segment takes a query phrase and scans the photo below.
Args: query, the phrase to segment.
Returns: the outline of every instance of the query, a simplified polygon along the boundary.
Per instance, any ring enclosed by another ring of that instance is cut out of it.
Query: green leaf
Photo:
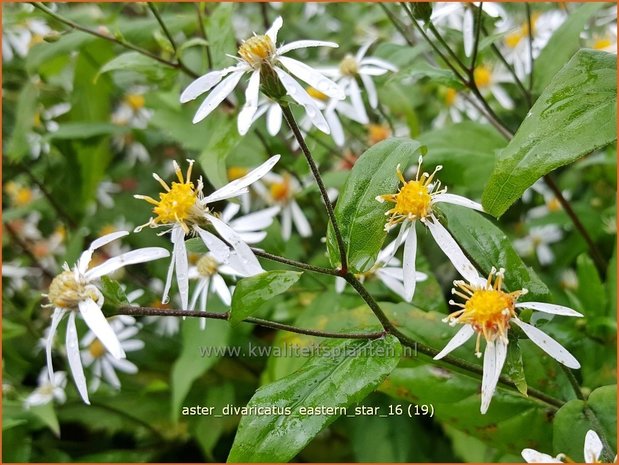
[[[213,112],[206,121],[198,124],[198,126],[203,125],[202,130],[209,135],[207,143],[202,149],[199,159],[200,164],[204,171],[208,180],[216,189],[221,187],[228,182],[226,167],[226,158],[239,143],[242,139],[237,128],[236,116],[227,114],[223,112]],[[188,120],[187,124],[192,123]]]
[[[229,321],[233,325],[238,323],[255,312],[265,303],[274,297],[286,291],[294,284],[298,281],[302,274],[301,272],[278,270],[273,271],[269,271],[250,277],[242,279],[238,282],[232,297],[231,309]]]
[[[95,77],[95,81],[103,74],[114,71],[133,71],[143,75],[153,81],[160,81],[169,76],[171,72],[170,68],[166,66],[154,59],[140,53],[131,51],[117,56],[106,63]]]
[[[379,203],[375,196],[397,192],[399,181],[396,174],[396,167],[400,164],[403,171],[411,161],[416,161],[423,147],[416,141],[404,138],[393,138],[378,143],[362,154],[355,164],[337,201],[335,213],[344,241],[350,270],[354,272],[364,272],[373,266],[385,238],[385,213],[392,207],[387,203]],[[341,266],[339,252],[333,229],[329,227],[327,235],[327,243],[330,260],[333,266]]]
[[[102,285],[102,289],[101,289],[105,299],[105,303],[117,307],[128,304],[128,300],[124,291],[119,282],[110,278],[107,276],[101,276]]]
[[[510,338],[510,342],[508,346],[508,351],[505,366],[505,373],[516,385],[519,392],[525,396],[527,395],[527,384],[523,364],[522,355],[517,338]]]
[[[34,126],[36,110],[39,94],[37,86],[31,82],[27,82],[20,91],[16,106],[16,115],[13,130],[8,140],[6,151],[6,156],[13,160],[20,160],[28,153],[30,146],[27,136]]]
[[[232,2],[218,4],[216,9],[206,16],[205,21],[205,27],[208,32],[210,44],[211,53],[213,60],[213,67],[217,69],[229,66],[233,63],[227,55],[236,49],[236,43],[234,29],[231,27],[232,17],[237,6]]]
[[[565,63],[581,48],[580,34],[593,14],[605,5],[603,2],[592,2],[594,3],[584,4],[570,14],[564,23],[556,30],[535,61],[534,74],[534,91],[539,94],[548,84]]]
[[[320,347],[319,352],[298,371],[278,381],[260,388],[248,403],[249,408],[267,408],[290,409],[290,414],[284,412],[272,415],[253,413],[242,417],[228,460],[230,462],[285,462],[291,460],[322,430],[341,415],[335,410],[321,414],[303,414],[301,408],[346,408],[364,399],[397,365],[402,350],[397,338],[390,335],[376,340],[332,340]]]
[[[217,349],[226,347],[230,327],[226,321],[214,320],[208,321],[205,330],[201,330],[199,318],[193,318],[183,322],[181,333],[183,344],[182,352],[172,367],[171,378],[172,394],[171,417],[173,421],[177,420],[181,412],[182,403],[190,389],[193,382],[214,365],[221,356]],[[213,349],[210,354],[202,353],[202,348],[208,346]]]
[[[415,18],[424,21],[429,21],[432,13],[432,4],[429,2],[413,2],[409,4],[409,6]]]
[[[617,304],[617,250],[616,246],[615,246],[611,260],[609,262],[607,274],[608,301],[610,302],[610,315],[616,316]]]
[[[577,266],[578,286],[577,295],[582,307],[583,314],[589,318],[607,315],[607,310],[606,291],[593,261],[588,255],[582,254],[577,259]]]
[[[29,411],[39,419],[58,437],[60,436],[60,429],[57,416],[52,402],[48,402],[48,403],[31,407]]]
[[[2,337],[4,340],[8,340],[12,338],[19,337],[27,332],[27,328],[23,325],[12,321],[6,318],[4,318],[2,326]]]
[[[56,139],[87,139],[99,136],[121,134],[127,131],[127,128],[118,126],[111,123],[99,122],[72,122],[60,124],[57,131],[48,134],[47,137],[49,140]]]
[[[508,146],[498,154],[493,173],[483,194],[482,202],[486,211],[498,217],[504,213],[522,194],[530,186],[542,176],[557,168],[571,163],[595,150],[616,140],[616,108],[617,94],[616,90],[617,72],[616,54],[582,49],[559,71],[534,105]]]
[[[577,463],[584,462],[583,448],[586,432],[590,429],[595,430],[598,434],[603,433],[615,453],[617,446],[617,419],[616,415],[617,403],[617,385],[600,387],[592,392],[587,401],[573,400],[565,404],[556,414],[553,425],[554,440],[553,441],[555,454],[564,453]],[[599,431],[599,427],[591,422],[591,415],[595,416],[603,431]],[[613,457],[607,457],[603,462],[612,461]],[[590,410],[586,411],[587,406]]]
[[[508,290],[513,291],[525,288],[530,292],[527,296],[541,296],[549,293],[546,286],[540,279],[532,268],[526,266],[516,252],[507,236],[496,226],[481,214],[470,209],[443,203],[438,207],[448,220],[446,226],[463,250],[477,266],[479,271],[483,275],[488,275],[492,267],[505,268],[505,283]]]

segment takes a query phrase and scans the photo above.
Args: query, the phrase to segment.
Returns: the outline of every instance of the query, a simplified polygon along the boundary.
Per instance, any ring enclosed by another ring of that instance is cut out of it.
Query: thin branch
[[[327,275],[339,276],[340,274],[339,270],[332,269],[311,265],[296,261],[272,254],[256,248],[251,248],[255,255],[269,260],[285,264],[296,268]]]
[[[584,239],[587,244],[592,257],[599,269],[601,273],[605,273],[607,268],[607,264],[592,238],[581,221],[568,200],[563,195],[563,194],[551,175],[548,174],[544,176],[544,180],[555,196],[567,214],[578,231]]]
[[[97,37],[117,44],[137,52],[170,67],[181,70],[193,78],[199,77],[198,74],[185,68],[179,62],[172,62],[162,58],[140,47],[110,35],[104,34],[80,25],[69,19],[64,17],[48,8],[43,4],[35,2],[30,2],[34,7],[42,11],[62,23],[72,28]]]
[[[471,60],[471,64],[469,68],[469,73],[473,73],[475,69],[478,53],[480,35],[481,31],[482,19],[483,6],[483,2],[479,2],[477,20],[476,26],[474,42],[473,54]]]
[[[266,2],[260,2],[260,7],[262,20],[264,29],[267,30],[271,27],[271,23],[268,16],[268,3]]]
[[[340,254],[341,268],[340,274],[344,275],[347,271],[347,260],[346,247],[334,213],[333,207],[329,199],[327,191],[317,166],[294,118],[294,117],[288,105],[280,105],[285,119],[288,125],[292,131],[303,152],[320,191],[330,221],[332,226]]]
[[[529,3],[525,3],[525,6],[527,18],[527,23],[529,40],[528,45],[530,62],[529,79],[529,86],[528,90],[530,95],[533,88],[534,72],[534,67],[533,44],[533,24],[532,20],[531,9]]]
[[[402,24],[398,21],[394,14],[381,2],[377,3],[383,10],[396,29],[397,29],[405,40],[410,46],[414,46],[415,44],[414,42],[408,35]]]
[[[241,322],[250,323],[264,327],[295,333],[319,337],[343,339],[376,339],[385,336],[386,331],[345,333],[324,331],[300,328],[293,326],[281,323],[263,319],[251,317],[247,317]],[[195,311],[176,309],[168,309],[153,307],[145,307],[123,306],[117,309],[116,315],[147,316],[166,316],[189,317],[225,320],[229,320],[230,316],[230,312],[223,313]]]
[[[204,6],[206,12],[206,9],[203,3],[194,3],[198,19],[198,29],[204,40],[207,42],[206,47],[207,63],[209,71],[213,66],[213,61],[210,48],[210,44],[208,42],[208,37],[206,29],[204,25],[204,20],[201,8]]]

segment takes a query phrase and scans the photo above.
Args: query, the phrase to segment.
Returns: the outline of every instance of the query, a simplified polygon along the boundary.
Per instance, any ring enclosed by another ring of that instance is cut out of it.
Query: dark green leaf
[[[508,290],[512,291],[526,288],[529,292],[528,296],[539,296],[549,294],[546,286],[537,275],[534,270],[526,266],[513,248],[511,242],[503,232],[481,214],[472,210],[453,205],[449,205],[442,203],[439,208],[445,215],[447,219],[447,227],[457,242],[477,266],[482,275],[487,275],[493,266],[497,268],[505,268],[505,283]]]
[[[33,414],[47,426],[56,436],[60,436],[60,428],[54,407],[53,402],[49,402],[41,405],[32,406],[29,411]]]
[[[99,136],[108,135],[114,135],[121,134],[127,131],[127,129],[110,123],[100,122],[69,122],[60,125],[57,131],[48,134],[48,139],[87,139]]]
[[[429,21],[432,14],[432,4],[429,2],[413,2],[409,3],[409,9],[411,9],[413,16],[417,19],[424,21]]]
[[[199,161],[210,183],[216,188],[220,188],[228,182],[226,167],[226,158],[242,139],[238,131],[237,126],[236,117],[222,112],[217,112],[210,115],[208,119],[202,123],[198,123],[198,126],[202,125],[202,130],[209,135],[206,145],[202,147],[201,153],[199,157]],[[191,120],[186,123],[191,125]]]
[[[28,82],[20,91],[16,107],[16,118],[12,133],[9,138],[6,150],[6,154],[10,159],[19,160],[27,154],[30,148],[30,143],[27,136],[34,126],[37,102],[39,91],[35,84]]]
[[[380,204],[375,196],[397,192],[399,181],[396,175],[396,168],[399,164],[403,170],[420,155],[422,147],[417,141],[403,138],[393,138],[378,143],[362,154],[355,164],[337,201],[335,212],[342,235],[347,248],[346,252],[350,270],[354,272],[364,272],[373,266],[385,238],[385,212],[391,208],[388,203]],[[332,265],[339,266],[340,260],[338,248],[332,228],[330,226],[327,236],[328,251]]]
[[[338,417],[340,413],[312,415],[303,415],[299,409],[348,407],[363,400],[395,367],[399,360],[401,347],[396,337],[389,336],[376,340],[332,340],[322,346],[319,352],[298,371],[278,381],[260,388],[248,403],[248,407],[290,409],[290,414],[263,415],[255,413],[243,416],[228,459],[229,462],[283,462],[291,460],[321,431]]]
[[[250,277],[242,279],[237,283],[232,299],[230,316],[229,320],[231,324],[236,324],[255,312],[266,302],[289,289],[292,285],[298,281],[302,274],[301,272],[278,270],[274,271],[269,271]]]
[[[510,338],[510,342],[508,346],[508,351],[504,369],[505,373],[516,385],[520,393],[526,396],[528,388],[523,365],[522,355],[517,338]]]
[[[509,145],[498,155],[493,173],[483,194],[482,202],[486,210],[497,217],[501,215],[539,178],[557,168],[571,163],[599,148],[616,140],[616,108],[617,94],[616,90],[617,70],[616,55],[604,52],[581,50],[560,70],[536,102]]]
[[[117,307],[128,304],[128,300],[124,291],[119,282],[110,278],[107,276],[101,276],[102,285],[102,289],[101,289],[105,299],[105,303]]]
[[[578,286],[577,295],[582,307],[582,311],[585,316],[589,318],[607,315],[607,305],[605,288],[601,280],[594,263],[586,254],[582,254],[577,259],[577,266]]]
[[[145,76],[150,80],[155,81],[160,81],[166,78],[170,74],[171,69],[154,59],[140,53],[131,51],[117,56],[106,63],[100,70],[95,79],[106,73],[114,71],[133,71],[141,74]]]

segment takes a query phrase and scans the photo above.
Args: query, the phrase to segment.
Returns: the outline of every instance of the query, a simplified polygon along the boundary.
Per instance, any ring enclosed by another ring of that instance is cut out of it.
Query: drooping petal
[[[114,368],[111,364],[107,359],[101,360],[101,365],[103,377],[107,383],[115,389],[119,390],[121,386],[120,380],[118,378],[114,370]]]
[[[118,359],[108,358],[109,363],[117,369],[125,373],[134,374],[138,372],[138,369],[136,365],[130,361],[126,359]]]
[[[475,332],[473,327],[470,325],[464,325],[453,337],[441,351],[433,359],[438,360],[444,357],[448,354],[468,341],[472,337]]]
[[[237,127],[240,135],[246,135],[253,121],[253,118],[258,108],[259,89],[260,81],[260,70],[255,70],[250,77],[246,90],[245,97],[246,95],[246,101],[242,109],[239,113],[237,121]]]
[[[369,124],[369,119],[361,95],[361,91],[355,79],[350,81],[349,93],[354,110],[360,120],[362,124]]]
[[[338,277],[335,278],[335,289],[338,294],[340,294],[344,291],[346,284],[346,280],[343,278],[338,276]]]
[[[195,306],[200,295],[204,289],[204,288],[209,286],[210,278],[202,278],[198,283],[195,289],[190,302],[189,306],[189,310],[195,310]]]
[[[568,367],[574,369],[580,369],[580,364],[575,357],[554,339],[539,329],[516,318],[512,318],[511,321],[521,328],[526,335],[540,348],[556,360]]]
[[[222,221],[229,223],[239,211],[241,208],[240,204],[229,202],[221,213],[221,217]]]
[[[87,325],[97,338],[110,353],[114,358],[124,358],[125,354],[120,342],[113,329],[103,314],[102,310],[93,300],[88,298],[79,302],[79,307],[80,313]]]
[[[81,361],[78,338],[75,321],[75,312],[70,312],[68,322],[66,334],[66,351],[68,360],[72,375],[79,393],[85,403],[90,404],[88,396],[86,381]]]
[[[214,289],[219,297],[226,306],[231,306],[231,295],[230,290],[228,286],[220,274],[214,274],[212,278],[212,284]]]
[[[174,251],[174,255],[177,283],[181,300],[182,309],[188,309],[188,303],[189,283],[188,278],[188,260],[185,242],[185,234],[182,228],[177,227],[172,230],[172,239]]]
[[[312,231],[310,224],[302,210],[294,199],[289,204],[292,216],[295,226],[301,237],[311,237]]]
[[[292,214],[290,205],[286,205],[282,210],[281,223],[282,229],[281,233],[283,238],[285,242],[290,238],[292,229]]]
[[[118,231],[105,235],[93,241],[90,245],[88,249],[83,252],[78,260],[77,264],[77,268],[81,274],[85,273],[92,258],[93,252],[97,249],[104,246],[113,241],[121,237],[124,237],[130,233],[127,231]]]
[[[471,283],[475,284],[480,282],[480,278],[479,274],[471,262],[464,254],[457,243],[450,234],[438,220],[434,218],[430,221],[424,221],[424,223],[429,229],[437,244],[445,254],[463,278]]]
[[[360,76],[367,93],[369,103],[372,108],[377,108],[378,104],[378,100],[377,91],[374,83],[372,79],[368,75],[361,74]]]
[[[290,51],[299,49],[303,48],[316,47],[325,47],[338,48],[339,46],[337,43],[325,41],[313,40],[297,40],[284,45],[278,48],[276,52],[277,55],[284,55]]]
[[[487,342],[484,356],[481,395],[481,402],[480,413],[485,414],[488,409],[496,388],[501,371],[504,364],[507,351],[507,344],[501,339]]]
[[[222,70],[217,70],[208,73],[194,80],[182,93],[180,97],[180,102],[183,103],[193,100],[204,93],[208,91],[221,81],[223,77]]]
[[[267,130],[270,135],[274,136],[278,134],[281,128],[282,122],[282,116],[283,116],[281,108],[276,104],[271,104],[267,112]]]
[[[204,243],[216,260],[221,263],[227,263],[230,256],[230,248],[220,239],[211,233],[199,227],[194,226],[194,230],[197,232]]]
[[[414,223],[409,232],[404,246],[403,261],[403,272],[404,282],[403,282],[405,293],[404,299],[408,302],[412,300],[416,286],[416,260],[417,238],[415,226]]]
[[[251,249],[247,244],[243,242],[239,235],[230,227],[218,218],[209,214],[207,217],[213,226],[217,231],[232,247],[237,253],[247,276],[252,276],[260,273],[264,271]]]
[[[403,276],[400,276],[402,279],[398,279],[393,276],[394,275],[389,273],[384,269],[379,269],[376,273],[376,275],[383,284],[388,288],[401,297],[406,301],[406,296],[403,281]]]
[[[584,315],[568,307],[563,306],[559,305],[539,302],[519,302],[515,304],[515,307],[520,308],[526,308],[539,311],[546,313],[559,315],[566,316],[579,317],[583,317]]]
[[[201,121],[209,115],[234,89],[245,72],[243,69],[239,71],[236,71],[226,78],[213,89],[205,99],[198,109],[192,121],[195,124]]]
[[[603,450],[603,445],[597,433],[592,430],[588,430],[585,437],[584,451],[585,463],[599,463],[599,459]]]
[[[283,20],[281,16],[280,16],[275,19],[275,20],[271,26],[266,32],[265,35],[269,37],[273,43],[275,45],[277,41],[277,35],[283,24]]]
[[[342,147],[345,143],[345,137],[344,130],[338,117],[336,111],[327,109],[324,115],[328,123],[331,130],[331,135],[334,141],[338,147]]]
[[[169,293],[171,286],[175,265],[175,250],[173,246],[172,254],[166,277],[166,279],[161,300],[163,304],[167,304],[169,301]],[[181,229],[178,225],[174,227]]]
[[[123,267],[128,265],[147,262],[162,258],[168,257],[170,254],[168,250],[158,247],[146,247],[131,251],[109,259],[103,263],[89,270],[85,274],[85,278],[88,280],[92,280],[111,273]]]
[[[527,449],[522,450],[521,454],[524,460],[528,463],[563,463],[562,460],[544,453],[539,452],[533,449]]]
[[[367,65],[371,65],[375,67],[382,68],[392,72],[397,72],[398,68],[391,63],[379,58],[373,57],[369,57],[364,59],[359,63],[363,66]]]
[[[66,310],[62,308],[56,307],[52,315],[51,323],[45,345],[46,351],[46,355],[49,378],[50,380],[54,380],[54,375],[52,359],[52,348],[53,342],[58,325],[66,312]]]
[[[265,229],[271,225],[274,217],[280,212],[280,206],[274,206],[258,211],[249,214],[238,218],[229,222],[229,224],[235,231],[240,232],[257,231]]]
[[[491,88],[492,93],[501,106],[506,109],[509,110],[514,108],[514,103],[509,95],[501,86],[497,85],[492,85]]]
[[[483,205],[468,199],[465,197],[453,194],[443,193],[441,194],[437,194],[432,197],[432,202],[435,203],[443,202],[457,205],[476,210],[484,213]]]
[[[274,155],[259,166],[242,177],[232,181],[203,199],[202,202],[205,205],[214,202],[234,197],[240,194],[242,190],[261,178],[272,169],[275,164],[279,161],[281,155]]]
[[[355,55],[355,62],[360,63],[365,56],[370,46],[374,43],[374,39],[366,41],[361,47],[360,47]]]
[[[319,91],[332,98],[343,100],[345,98],[345,94],[339,85],[311,67],[297,60],[287,57],[279,57],[279,61],[287,70],[298,78],[305,82]]]
[[[474,44],[474,18],[471,9],[466,8],[464,14],[462,27],[465,56],[470,57],[472,53]]]
[[[536,251],[537,257],[541,266],[550,265],[554,260],[554,255],[551,249],[547,244],[542,243],[537,246]]]

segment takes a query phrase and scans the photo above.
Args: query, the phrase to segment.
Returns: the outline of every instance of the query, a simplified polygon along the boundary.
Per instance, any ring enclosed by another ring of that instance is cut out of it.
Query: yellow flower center
[[[482,66],[480,66],[474,69],[474,81],[478,87],[486,87],[491,84],[492,80],[492,74],[489,68]]]
[[[103,356],[105,354],[106,350],[102,343],[98,340],[100,339],[96,339],[89,345],[88,349],[91,355],[95,358],[99,358]]]
[[[447,88],[445,91],[444,96],[443,96],[445,104],[449,107],[451,107],[455,102],[457,96],[457,92],[455,89],[451,88]]]
[[[233,166],[229,168],[228,168],[227,172],[228,178],[231,181],[238,179],[244,176],[248,173],[248,169],[244,167],[241,167]]]
[[[263,35],[255,36],[247,40],[239,47],[238,52],[242,59],[255,69],[259,69],[262,64],[274,55],[276,48],[269,36]]]
[[[398,177],[403,185],[396,194],[390,194],[380,195],[375,199],[381,202],[387,201],[395,203],[395,206],[386,213],[391,216],[385,227],[386,230],[390,230],[395,224],[408,220],[424,219],[432,213],[432,196],[446,191],[440,189],[440,181],[433,181],[436,173],[443,168],[439,164],[431,174],[421,171],[422,159],[420,156],[415,180],[405,181],[399,165],[396,170]]]
[[[279,202],[285,202],[292,196],[292,192],[290,179],[289,175],[285,175],[283,180],[280,182],[271,184],[270,189],[270,194],[274,201]]]
[[[508,34],[505,37],[505,43],[508,47],[513,48],[515,48],[520,42],[523,38],[524,36],[522,30],[518,30]]]
[[[214,275],[217,271],[218,267],[218,263],[215,259],[208,255],[203,255],[198,261],[196,266],[198,271],[200,275],[206,277],[210,277]]]
[[[100,298],[93,286],[86,286],[82,283],[77,281],[73,271],[66,270],[54,278],[51,283],[47,296],[49,300],[54,307],[69,308],[76,308],[81,300],[88,298],[96,301]]]
[[[327,95],[318,90],[313,87],[309,86],[306,90],[309,95],[314,98],[321,101],[326,101],[330,98]]]
[[[359,66],[354,56],[349,54],[340,62],[339,68],[342,75],[347,76],[353,76],[357,75],[359,70]]]
[[[135,94],[129,94],[125,96],[125,102],[135,111],[136,111],[144,107],[145,101],[145,99],[143,95]]]
[[[554,197],[547,202],[547,207],[549,212],[556,212],[561,210],[562,208],[560,201],[555,197]]]
[[[26,187],[21,187],[16,193],[14,197],[14,201],[17,206],[23,206],[27,205],[31,202],[33,198],[33,194],[32,190]]]
[[[100,237],[116,232],[117,230],[116,226],[112,224],[106,224],[99,230],[98,235]]]
[[[376,124],[370,124],[368,127],[368,141],[370,145],[374,145],[381,141],[387,139],[391,135],[391,131],[387,126]]]
[[[600,38],[596,39],[593,45],[593,48],[599,50],[603,50],[611,46],[612,44],[611,40],[608,38]]]

